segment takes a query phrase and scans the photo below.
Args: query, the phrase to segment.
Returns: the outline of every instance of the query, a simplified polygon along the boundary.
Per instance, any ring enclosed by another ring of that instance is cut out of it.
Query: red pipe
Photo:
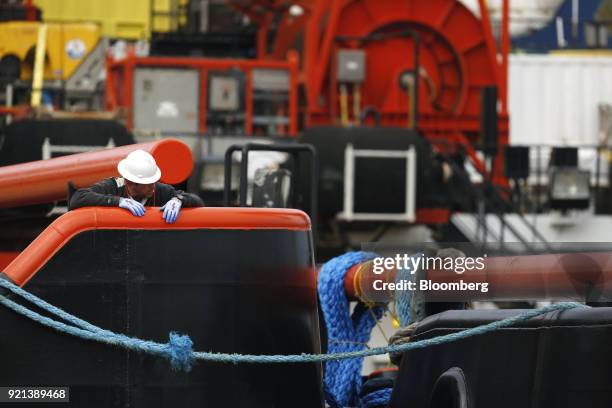
[[[297,116],[299,107],[298,104],[298,95],[299,83],[298,79],[299,71],[299,54],[293,50],[288,53],[287,58],[289,63],[290,69],[289,111],[289,134],[294,137],[297,136],[298,130],[298,118]]]
[[[72,182],[77,188],[86,187],[102,179],[118,175],[117,164],[131,152],[138,149],[146,150],[153,155],[162,172],[161,181],[170,184],[177,184],[187,179],[191,172],[193,165],[193,161],[191,151],[185,143],[176,139],[164,139],[159,141],[139,144],[135,144],[97,151],[64,156],[56,158],[8,166],[0,167],[0,208],[6,208],[51,202],[64,199],[67,195],[67,183]]]
[[[490,60],[494,62],[494,73],[496,85],[500,83],[500,68],[498,63],[497,65],[497,48],[493,34],[488,8],[485,0],[478,0],[481,17],[482,22],[485,35],[485,41],[487,45],[487,51],[489,52],[489,56]]]
[[[440,284],[464,282],[467,284],[488,283],[488,292],[466,290],[456,291],[424,291],[425,298],[430,301],[461,301],[484,300],[496,301],[585,300],[601,300],[603,295],[608,298],[612,297],[612,252],[592,252],[587,253],[552,254],[523,256],[495,257],[484,258],[484,269],[467,271],[461,274],[445,270],[428,270],[422,279]],[[394,289],[379,290],[384,283],[395,283],[397,272],[395,268],[387,269],[381,274],[374,274],[372,260],[353,266],[346,274],[344,285],[348,298],[359,299],[366,302],[385,303],[393,299]]]
[[[502,104],[502,114],[507,114],[508,76],[508,72],[510,47],[509,16],[510,11],[509,2],[511,0],[503,0],[502,5],[502,35],[501,39],[502,51],[502,68],[500,96]]]

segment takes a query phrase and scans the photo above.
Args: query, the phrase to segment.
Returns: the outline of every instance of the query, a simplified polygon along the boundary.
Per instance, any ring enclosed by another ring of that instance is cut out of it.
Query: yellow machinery
[[[44,80],[59,80],[66,81],[73,77],[77,70],[96,48],[100,44],[101,34],[99,26],[93,23],[44,23],[33,21],[16,21],[12,22],[0,23],[0,59],[5,60],[19,61],[19,69],[15,73],[19,72],[19,78],[23,80],[32,80],[35,53],[38,37],[39,27],[43,24],[47,25],[45,62],[44,67]]]
[[[179,25],[185,23],[186,17],[184,13],[188,4],[188,0],[67,0],[35,0],[34,4],[42,10],[44,21],[60,21],[64,22],[85,21],[97,22],[100,26],[102,35],[107,38],[132,40],[149,39],[151,31],[161,32],[176,31]]]
[[[31,103],[37,105],[43,90],[60,95],[61,104],[71,104],[78,100],[87,100],[90,95],[99,95],[101,75],[104,69],[105,55],[110,39],[136,40],[149,39],[152,32],[175,32],[187,24],[189,0],[34,0],[33,5],[42,11],[42,21],[10,21],[0,22],[0,100],[13,101],[13,92],[16,96],[14,100],[23,100],[30,97],[23,93],[31,91]],[[35,64],[36,45],[42,52],[40,60]],[[38,44],[41,31],[46,33],[42,44]]]

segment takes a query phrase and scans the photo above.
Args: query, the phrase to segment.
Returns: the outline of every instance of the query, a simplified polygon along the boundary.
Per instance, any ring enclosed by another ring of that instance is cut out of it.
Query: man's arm
[[[200,207],[204,206],[204,204],[200,197],[194,194],[184,192],[181,190],[176,190],[173,186],[162,183],[158,183],[159,191],[161,195],[160,205],[164,205],[166,203],[171,199],[177,197],[182,201],[182,208],[191,207]]]
[[[100,206],[117,207],[119,204],[119,192],[115,180],[111,178],[101,181],[87,188],[81,188],[74,193],[69,204],[69,208],[72,209],[89,206]]]

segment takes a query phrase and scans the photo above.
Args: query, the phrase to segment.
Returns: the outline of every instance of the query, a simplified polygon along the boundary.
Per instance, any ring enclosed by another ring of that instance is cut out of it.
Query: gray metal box
[[[289,82],[289,73],[287,70],[273,69],[266,69],[258,68],[252,70],[252,81],[254,90],[275,91],[289,91],[290,86]]]
[[[337,80],[340,82],[346,82],[357,83],[365,81],[365,51],[361,50],[351,50],[346,49],[342,50],[339,50],[337,54]]]
[[[239,78],[233,76],[219,75],[211,75],[210,80],[210,90],[209,109],[216,111],[238,111],[240,108],[240,82]]]
[[[200,78],[198,70],[185,69],[151,68],[137,67],[134,74],[133,118],[134,128],[141,130],[158,130],[164,132],[191,132],[196,133],[198,129],[198,122]]]

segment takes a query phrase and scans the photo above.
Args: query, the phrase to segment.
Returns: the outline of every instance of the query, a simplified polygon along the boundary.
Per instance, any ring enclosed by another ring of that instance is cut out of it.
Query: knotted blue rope
[[[190,341],[171,341],[164,344],[130,337],[99,328],[47,303],[41,299],[25,291],[9,281],[0,279],[0,287],[3,287],[72,325],[57,321],[41,315],[11,300],[5,296],[0,295],[0,303],[14,311],[34,321],[63,333],[69,334],[83,339],[95,341],[164,357],[170,360],[174,368],[188,370],[194,360],[224,363],[255,363],[259,364],[284,363],[304,363],[323,362],[348,359],[361,359],[369,356],[403,352],[448,343],[491,332],[526,321],[534,317],[554,311],[558,312],[571,309],[589,307],[582,304],[571,302],[558,303],[539,309],[530,310],[518,315],[476,327],[420,341],[369,349],[321,354],[269,355],[257,355],[188,351],[191,347],[191,341],[188,336],[176,335]]]
[[[347,272],[352,266],[377,257],[375,253],[357,252],[350,252],[328,261],[319,272],[317,288],[319,295],[320,304],[327,330],[328,342],[328,353],[334,353],[357,352],[365,349],[370,338],[372,329],[384,311],[384,307],[374,307],[369,310],[361,304],[357,305],[352,315],[344,287],[344,279]],[[331,360],[326,363],[324,381],[329,404],[344,407],[353,405],[360,392],[362,383],[361,372],[363,358],[356,358],[348,360]]]
[[[0,279],[0,286],[4,287],[31,303],[69,323],[64,323],[39,314],[3,296],[0,296],[0,303],[18,313],[50,328],[85,339],[122,347],[126,349],[162,356],[169,360],[173,369],[177,370],[190,371],[193,363],[193,343],[188,335],[183,335],[173,332],[169,333],[169,343],[163,344],[131,337],[100,328],[66,312],[50,304],[4,279]]]

